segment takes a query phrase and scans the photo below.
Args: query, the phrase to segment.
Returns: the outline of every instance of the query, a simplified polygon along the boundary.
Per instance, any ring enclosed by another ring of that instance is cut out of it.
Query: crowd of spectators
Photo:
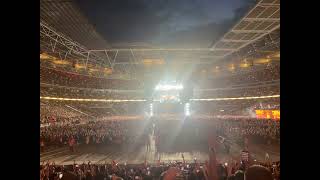
[[[194,98],[214,98],[241,97],[247,97],[260,96],[279,95],[280,93],[280,89],[279,85],[277,86],[273,86],[249,88],[245,88],[227,89],[229,88],[219,90],[198,92],[199,93],[194,93]]]
[[[41,102],[40,105],[40,124],[59,123],[69,123],[73,122],[73,123],[78,121],[78,122],[84,119],[83,114],[80,114],[80,113],[70,109],[71,108],[67,108],[65,105],[56,103],[47,103]]]
[[[63,86],[75,87],[84,88],[107,89],[141,89],[141,83],[138,82],[140,81],[130,80],[118,80],[120,79],[115,80],[97,77],[83,75],[62,71],[51,68],[41,67],[40,70],[40,82],[49,84],[53,84]]]
[[[280,64],[278,63],[268,65],[264,65],[260,67],[253,66],[245,69],[238,69],[234,71],[236,72],[230,72],[223,74],[224,73],[214,75],[214,76],[206,80],[203,80],[199,81],[199,79],[195,79],[195,85],[200,88],[223,88],[241,84],[248,84],[260,82],[267,82],[276,81],[280,80]]]
[[[140,89],[140,90],[144,88],[143,82],[136,80],[131,80],[109,79],[90,76],[76,74],[69,72],[62,71],[52,68],[40,67],[40,82],[48,84],[64,86],[81,88],[104,89],[112,89],[135,90]],[[249,67],[244,70],[242,69],[237,70],[234,72],[230,72],[226,74],[221,73],[210,78],[206,78],[202,79],[197,76],[193,76],[197,79],[190,80],[195,84],[196,87],[203,88],[222,88],[229,87],[234,85],[255,83],[259,82],[263,82],[278,81],[280,78],[280,67],[279,63],[274,63],[267,65],[263,65],[262,67],[256,66]]]
[[[278,63],[274,63],[276,64],[271,64],[267,66],[263,66],[265,67],[261,70],[252,70],[247,73],[234,75],[231,76],[226,79],[228,85],[240,83],[244,83],[251,82],[249,83],[264,81],[268,81],[279,80],[280,78],[280,64]]]
[[[53,87],[46,87],[42,86],[40,89],[40,95],[42,96],[57,97],[72,98],[107,99],[145,99],[143,91],[131,92],[116,92],[100,91],[89,89],[85,90],[73,89],[65,87],[66,88],[60,87],[59,88]],[[281,92],[279,86],[259,86],[251,88],[250,87],[236,88],[232,89],[232,88],[219,89],[211,91],[194,91],[194,98],[212,98],[231,97],[262,96],[273,95],[277,95]]]
[[[43,116],[51,116],[68,117],[75,117],[79,116],[79,112],[77,112],[73,111],[68,108],[67,108],[62,105],[51,103],[45,103],[41,102],[40,107],[40,115]]]
[[[73,65],[69,64],[57,64],[51,61],[41,60],[40,59],[40,64],[41,68],[45,68],[54,69],[80,75],[85,76],[89,76],[101,78],[110,78],[110,75],[114,76],[128,79],[132,79],[132,75],[126,69],[122,67],[114,68],[112,71],[112,74],[110,74],[111,72],[106,72],[105,69],[96,68],[91,65],[92,64],[88,64],[88,69],[82,68],[75,68],[74,63]]]
[[[183,123],[176,121],[159,121],[156,125],[156,137],[158,137],[158,143],[156,140],[157,149],[161,150],[162,149],[165,151],[167,147],[172,148],[172,144],[183,147],[190,143],[195,145],[199,147],[207,143],[207,135],[209,132],[216,131],[217,135],[219,135],[239,144],[239,145],[243,145],[244,139],[245,137],[249,139],[253,143],[260,144],[264,144],[279,143],[280,137],[280,125],[279,121],[268,120],[248,119],[222,119],[200,120],[193,120],[189,119]]]
[[[138,126],[129,122],[119,121],[107,121],[105,122],[99,121],[97,122],[91,122],[84,124],[78,124],[56,125],[41,128],[40,135],[40,139],[44,142],[46,146],[60,146],[67,145],[70,139],[73,138],[76,142],[76,144],[81,144],[85,145],[92,144],[119,144],[117,145],[133,143],[137,139],[143,137],[143,133],[139,134]]]
[[[213,131],[231,141],[241,138],[243,142],[244,137],[249,138],[254,144],[258,142],[267,144],[265,140],[279,140],[279,121],[251,119],[214,119],[203,121],[188,119],[184,121],[154,120],[103,121],[99,120],[92,121],[86,124],[75,124],[53,125],[47,127],[41,128],[40,135],[40,144],[45,152],[46,146],[65,146],[69,144],[71,138],[75,140],[75,144],[84,146],[93,145],[97,146],[106,145],[110,145],[121,148],[126,148],[130,145],[134,144],[139,147],[146,145],[148,142],[148,134],[154,132],[157,149],[165,149],[166,144],[174,144],[178,146],[184,143],[207,146],[207,133]],[[160,163],[152,165],[143,164],[139,165],[120,164],[113,162],[110,164],[93,164],[89,163],[75,164],[68,166],[60,166],[48,163],[41,165],[40,170],[41,179],[70,179],[74,178],[85,179],[166,179],[166,173],[171,172],[170,168],[176,168],[179,172],[174,176],[178,179],[206,179],[205,174],[206,164],[196,163],[196,162],[187,164],[182,162],[166,163]],[[217,163],[217,171],[219,179],[236,179],[251,170],[247,166],[243,166],[241,162],[232,162],[225,163]],[[274,179],[279,179],[280,171],[280,162],[265,163],[251,162],[254,164],[259,164],[264,166],[270,176],[272,175]]]
[[[85,122],[83,121],[88,121],[88,117],[84,116],[82,116],[71,118],[55,116],[42,116],[40,119],[40,126],[49,126],[55,124],[60,124],[64,125],[69,124],[79,124]]]
[[[40,101],[46,103],[46,110],[41,110],[45,108],[40,107],[40,120],[42,121],[49,120],[53,119],[50,117],[55,117],[56,120],[59,119],[71,120],[76,119],[84,120],[88,118],[108,116],[115,115],[122,116],[139,115],[143,115],[142,110],[145,109],[145,104],[140,102],[126,102],[116,103],[118,102],[111,103],[99,102],[77,101],[64,101],[44,100]]]
[[[103,99],[143,99],[143,91],[139,92],[129,92],[131,91],[126,92],[122,92],[104,91],[100,91],[96,89],[87,89],[85,90],[81,89],[77,89],[65,87],[53,87],[41,86],[40,89],[40,95],[43,96],[55,97],[76,98],[82,98]]]
[[[150,180],[154,179],[165,180],[183,179],[192,180],[209,180],[208,174],[211,169],[209,169],[208,163],[200,163],[196,161],[192,163],[187,163],[178,161],[167,163],[159,162],[156,164],[150,164],[145,163],[141,164],[120,164],[113,161],[110,163],[94,164],[89,161],[78,164],[75,162],[70,165],[57,165],[53,162],[43,162],[40,166],[40,180],[62,179],[71,180],[75,179],[86,180],[103,180],[107,179],[126,180],[139,180],[146,179]],[[259,180],[257,179],[266,180],[280,180],[280,161],[274,162],[253,162],[246,166],[242,162],[232,161],[228,163],[217,162],[214,170],[217,176],[213,180]]]
[[[80,121],[84,121],[89,118],[99,117],[106,117],[117,116],[126,118],[132,116],[143,116],[149,112],[149,104],[142,102],[124,102],[118,103],[116,102],[112,103],[98,102],[76,101],[63,101],[45,100],[41,100],[41,103],[46,103],[46,105],[40,105],[40,123],[47,123],[51,121],[60,122]],[[280,106],[279,98],[267,98],[269,99],[245,100],[221,101],[208,102],[204,101],[195,101],[190,104],[192,113],[191,116],[194,117],[205,115],[206,116],[239,116],[256,117],[256,113],[255,110],[278,110]],[[158,116],[167,115],[165,114],[180,116],[184,116],[183,105],[177,104],[159,104],[154,106],[154,115]]]
[[[249,119],[243,119],[239,121],[240,120],[233,119],[235,120],[219,121],[222,123],[218,123],[218,128],[221,134],[231,139],[235,139],[236,137],[239,141],[243,140],[243,137],[250,137],[253,142],[254,140],[254,143],[265,143],[278,142],[279,144],[280,138],[280,123],[279,121],[271,120]]]
[[[264,120],[252,118],[248,119],[214,119],[198,121],[188,117],[185,121],[153,120],[147,122],[143,120],[104,121],[90,117],[92,121],[88,123],[89,116],[67,108],[64,103],[50,103],[43,101],[40,107],[40,124],[50,124],[40,129],[40,140],[41,150],[45,151],[47,146],[64,146],[69,145],[73,149],[74,145],[89,146],[111,145],[121,148],[125,148],[130,145],[140,146],[149,145],[148,135],[153,132],[155,136],[156,147],[158,151],[166,151],[167,145],[172,145],[184,147],[184,144],[194,144],[198,146],[206,146],[208,138],[207,133],[215,130],[218,135],[224,137],[230,141],[243,144],[246,137],[250,142],[268,144],[280,142],[280,121]],[[204,179],[208,180],[206,172],[206,164],[196,162],[188,164],[184,162],[162,163],[151,165],[144,164],[140,165],[120,164],[113,162],[109,164],[93,164],[87,163],[62,166],[48,163],[40,165],[40,172],[41,180],[56,179],[170,179],[170,175],[173,171],[175,179]],[[77,98],[132,99],[143,99],[143,93],[126,93],[98,91],[104,89],[113,89],[132,90],[143,89],[143,84],[137,81],[113,80],[70,73],[44,67],[40,68],[40,83],[51,84],[47,86],[41,86],[41,96]],[[202,88],[227,88],[235,85],[244,84],[244,88],[227,89],[197,94],[194,98],[210,98],[272,95],[279,94],[279,86],[258,86],[254,88],[246,88],[245,84],[273,81],[277,83],[280,78],[280,65],[276,63],[261,68],[251,67],[250,70],[234,72],[227,75],[220,75],[211,80],[200,81],[196,86]],[[246,174],[246,180],[259,179],[263,176],[273,179],[280,179],[280,162],[251,163],[261,166],[246,167],[242,162],[229,162],[224,164],[219,162],[216,167],[219,179],[243,179]],[[254,109],[262,107],[254,101],[249,103],[241,101],[232,102],[216,102],[238,106],[238,110],[250,106]],[[279,101],[268,106],[269,109],[279,109]],[[86,102],[72,102],[79,106],[87,106]],[[89,102],[94,105],[101,106],[101,103]],[[81,121],[87,121],[82,125]],[[128,114],[126,110],[122,113]]]
[[[70,138],[74,138],[77,144],[138,144],[143,144],[147,143],[146,136],[154,129],[156,145],[158,149],[166,149],[166,145],[176,144],[177,146],[190,143],[197,145],[206,144],[207,140],[207,134],[212,131],[216,131],[220,135],[232,140],[239,141],[240,144],[244,137],[248,137],[254,141],[267,144],[268,141],[277,142],[280,138],[280,121],[251,119],[233,119],[226,120],[224,119],[198,120],[187,119],[189,120],[184,122],[179,121],[163,120],[155,120],[151,122],[147,120],[137,120],[105,121],[92,121],[91,123],[83,124],[79,124],[55,125],[41,128],[41,139],[47,145],[57,145],[62,146],[67,144]]]

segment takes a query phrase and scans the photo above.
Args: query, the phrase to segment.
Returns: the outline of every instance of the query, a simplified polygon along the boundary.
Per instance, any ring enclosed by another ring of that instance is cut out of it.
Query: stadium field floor
[[[203,149],[207,149],[205,147],[200,150],[190,149],[190,148],[184,152],[171,150],[171,152],[157,152],[153,141],[148,152],[146,146],[134,147],[128,147],[102,146],[98,147],[94,145],[77,145],[75,152],[71,152],[67,146],[61,147],[49,147],[44,152],[40,154],[40,164],[44,161],[53,161],[57,164],[66,165],[71,164],[75,161],[77,163],[81,163],[90,161],[97,164],[109,163],[113,160],[118,163],[139,164],[144,163],[145,159],[149,164],[158,163],[159,157],[161,162],[182,161],[182,153],[186,162],[193,162],[195,157],[199,162],[205,162],[208,158],[208,154]],[[259,161],[264,161],[266,151],[268,153],[272,161],[276,161],[280,159],[280,150],[279,146],[271,146],[255,145],[251,144],[249,148],[252,158],[256,159]],[[236,158],[240,156],[241,147],[235,144],[232,144],[229,156],[223,152],[217,152],[217,157],[218,161],[223,162],[227,162],[232,157]]]

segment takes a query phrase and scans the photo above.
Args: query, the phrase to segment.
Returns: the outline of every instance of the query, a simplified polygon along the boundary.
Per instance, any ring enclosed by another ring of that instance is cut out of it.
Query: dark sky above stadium
[[[76,0],[80,8],[84,14],[95,27],[98,32],[112,45],[132,43],[135,44],[148,44],[152,46],[171,47],[208,47],[218,39],[240,19],[249,9],[255,2],[255,0],[88,0]]]

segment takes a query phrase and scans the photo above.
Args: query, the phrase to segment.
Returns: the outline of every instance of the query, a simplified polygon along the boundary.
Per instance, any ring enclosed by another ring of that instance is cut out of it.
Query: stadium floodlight
[[[191,112],[190,114],[190,103],[186,103],[185,106],[184,110],[185,108],[185,116],[190,116]]]
[[[181,84],[174,85],[166,84],[158,84],[155,88],[155,90],[160,91],[176,90],[181,90],[183,89],[183,85]]]

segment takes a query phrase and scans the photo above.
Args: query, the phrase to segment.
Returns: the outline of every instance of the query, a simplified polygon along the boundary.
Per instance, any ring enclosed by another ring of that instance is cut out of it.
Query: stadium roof
[[[143,59],[164,59],[168,63],[173,60],[186,63],[203,64],[209,64],[233,54],[250,45],[256,44],[255,51],[266,45],[270,46],[277,47],[280,42],[280,0],[261,0],[230,30],[218,41],[210,48],[198,48],[184,49],[174,48],[170,49],[166,48],[131,48],[103,49],[91,50],[91,52],[106,52],[104,53],[112,52],[117,54],[118,56],[111,65],[112,66],[119,64],[123,65],[126,64],[136,64],[143,63]],[[123,58],[119,57],[120,53]],[[264,44],[260,44],[263,40]]]
[[[97,33],[94,27],[89,23],[87,18],[80,12],[80,10],[73,0],[40,0],[40,20],[45,23],[52,27],[58,32],[62,32],[66,36],[77,42],[90,49],[103,48],[109,47],[108,43],[103,39],[101,35]]]
[[[280,0],[261,0],[230,30],[218,41],[210,48],[177,49],[153,48],[111,48],[88,22],[88,20],[82,15],[73,1],[53,0],[40,0],[41,8],[40,39],[41,51],[48,53],[66,60],[73,60],[84,65],[93,64],[98,66],[109,67],[113,69],[122,68],[132,71],[137,71],[137,66],[147,63],[169,63],[173,62],[197,64],[212,64],[222,60],[247,57],[262,56],[279,51],[280,37]]]
[[[253,8],[227,33],[217,42],[214,44],[212,48],[215,53],[213,53],[223,57],[238,51],[242,48],[250,44],[280,28],[280,0],[262,0],[257,3],[255,7]]]

